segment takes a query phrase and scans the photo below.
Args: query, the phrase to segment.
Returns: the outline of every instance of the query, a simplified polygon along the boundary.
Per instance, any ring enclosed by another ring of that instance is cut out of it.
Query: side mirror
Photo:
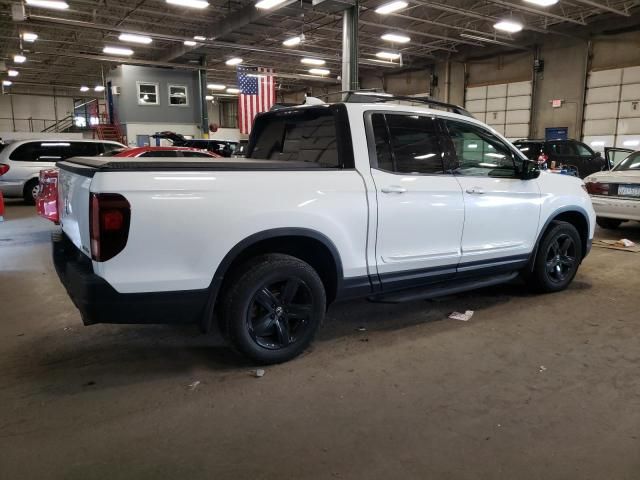
[[[520,178],[523,180],[530,180],[538,178],[540,175],[540,170],[538,162],[530,160],[525,160],[522,164],[522,169]]]

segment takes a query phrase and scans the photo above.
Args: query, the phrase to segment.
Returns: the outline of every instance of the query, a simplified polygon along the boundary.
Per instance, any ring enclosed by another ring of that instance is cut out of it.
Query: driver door
[[[477,273],[477,269],[489,268],[498,264],[507,268],[517,266],[518,262],[526,262],[533,250],[539,223],[541,196],[537,180],[521,180],[522,160],[506,142],[484,127],[468,122],[448,119],[444,121],[450,142],[450,166],[463,191],[465,216],[461,247],[462,253],[459,272]]]
[[[606,169],[610,170],[612,169],[634,152],[634,150],[629,149],[617,148],[605,147],[605,160],[606,158],[605,167]]]

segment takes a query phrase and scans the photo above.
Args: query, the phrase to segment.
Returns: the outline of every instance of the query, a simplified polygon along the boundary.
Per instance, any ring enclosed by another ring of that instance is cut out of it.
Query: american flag
[[[240,132],[244,134],[249,134],[251,130],[253,121],[257,113],[269,111],[275,102],[275,83],[272,69],[260,68],[247,68],[239,67],[237,71],[238,85],[240,89],[239,104],[239,124]]]

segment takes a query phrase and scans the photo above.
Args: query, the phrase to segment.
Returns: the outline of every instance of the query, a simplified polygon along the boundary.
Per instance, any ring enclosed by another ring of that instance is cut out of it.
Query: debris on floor
[[[456,312],[451,313],[448,318],[461,321],[465,321],[465,322],[470,320],[474,314],[474,310],[468,310],[464,313]]]
[[[368,330],[364,327],[360,327],[356,329],[358,330],[356,331],[363,332],[367,331]]]
[[[266,373],[264,369],[258,369],[254,371],[253,374],[256,378],[260,378],[264,376],[265,374]]]
[[[543,372],[547,370],[548,369],[544,366],[542,364],[539,368],[539,372]]]
[[[201,383],[201,381],[194,381],[194,382],[188,385],[189,390],[193,391],[196,390]]]
[[[593,245],[597,247],[612,249],[631,252],[634,253],[640,253],[640,246],[634,242],[630,240],[626,239],[622,239],[618,240],[594,240]]]

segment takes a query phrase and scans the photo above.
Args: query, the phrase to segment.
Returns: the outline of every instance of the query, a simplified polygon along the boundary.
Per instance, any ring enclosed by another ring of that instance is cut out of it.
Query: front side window
[[[139,105],[159,105],[159,97],[158,93],[159,89],[159,83],[141,82],[137,82],[137,86],[138,102]]]
[[[619,171],[640,171],[640,153],[633,153],[615,167],[614,170]]]
[[[542,147],[540,144],[524,142],[515,142],[514,145],[517,148],[530,160],[538,160],[539,156],[543,153]]]
[[[169,93],[169,106],[189,106],[188,95],[187,87],[183,85],[168,85]]]
[[[516,174],[515,161],[521,162],[503,141],[487,130],[479,126],[464,122],[445,120],[456,156],[453,166],[453,172],[460,175],[471,176],[511,177]]]
[[[580,143],[576,143],[574,144],[577,149],[578,153],[579,156],[586,157],[590,157],[594,155],[594,153],[584,145]]]

